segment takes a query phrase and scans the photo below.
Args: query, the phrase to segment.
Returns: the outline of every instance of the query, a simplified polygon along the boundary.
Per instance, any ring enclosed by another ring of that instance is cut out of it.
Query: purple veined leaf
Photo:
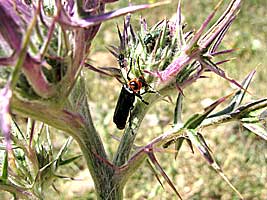
[[[26,57],[23,66],[22,70],[26,77],[29,82],[33,88],[36,93],[40,96],[45,98],[53,96],[56,93],[55,88],[52,84],[49,83],[44,74],[42,70],[42,64],[43,64],[39,59],[31,57],[29,54],[26,54]]]
[[[5,66],[12,65],[10,66],[14,65],[17,58],[17,54],[16,56],[15,51],[11,56],[7,57],[0,58],[0,66]]]
[[[209,15],[196,33],[189,42],[189,43],[182,48],[182,52],[180,56],[169,65],[164,71],[154,72],[147,72],[154,76],[158,77],[160,80],[160,82],[167,82],[171,80],[183,69],[185,65],[189,64],[190,61],[194,59],[194,58],[198,60],[202,50],[204,50],[209,46],[206,46],[217,38],[216,48],[213,50],[217,49],[218,46],[233,20],[231,17],[222,27],[218,33],[216,31],[218,31],[215,27],[215,32],[211,31],[207,33],[211,34],[212,35],[206,38],[204,37],[201,38],[201,36],[208,25],[214,16],[220,5],[221,5],[222,1],[220,1],[215,8],[213,12]],[[227,79],[229,77],[223,76],[221,73],[221,77],[222,76],[233,83],[240,86],[238,83],[231,79]],[[239,7],[235,4],[233,5],[234,9],[238,9]],[[203,35],[206,36],[207,34]],[[205,38],[206,40],[202,39]],[[179,10],[178,13],[179,15]]]
[[[12,95],[12,91],[10,87],[10,82],[8,82],[5,87],[0,90],[0,125],[1,131],[5,138],[6,146],[7,150],[11,150],[11,138],[10,134],[11,128],[11,122],[10,107],[10,103]]]
[[[159,170],[160,173],[169,185],[173,190],[175,193],[179,198],[180,199],[182,200],[182,198],[176,189],[174,185],[170,179],[160,165],[156,158],[152,149],[152,148],[146,152],[149,157],[150,160],[156,168],[158,170]]]
[[[18,16],[14,6],[13,2],[9,0],[5,0],[0,1],[0,33],[2,37],[9,45],[13,50],[19,50],[21,47],[22,39],[24,30],[23,29],[21,18]]]
[[[0,35],[1,35],[0,39],[5,41],[10,47],[13,51],[17,52],[20,51],[22,43],[22,39],[26,29],[31,20],[33,14],[34,8],[26,4],[22,1],[17,0],[13,1],[9,0],[4,0],[6,1],[0,1]]]
[[[46,80],[44,75],[41,69],[41,62],[36,59],[32,58],[27,52],[27,47],[29,43],[31,33],[35,25],[37,20],[37,16],[40,10],[40,3],[38,3],[38,7],[35,9],[36,13],[29,23],[27,28],[28,28],[26,35],[22,38],[21,34],[23,34],[25,28],[22,21],[18,15],[19,5],[16,7],[16,3],[15,5],[14,2],[6,1],[0,1],[0,6],[2,9],[6,6],[10,7],[5,8],[3,12],[8,13],[5,9],[9,8],[8,12],[11,16],[7,16],[0,14],[0,17],[6,17],[6,19],[0,21],[9,21],[9,23],[2,24],[0,27],[2,36],[10,45],[15,50],[15,54],[8,59],[2,59],[2,61],[14,62],[15,68],[13,71],[12,76],[11,83],[11,87],[15,87],[15,86],[20,75],[20,70],[22,69],[30,84],[32,84],[33,88],[37,94],[44,97],[49,95],[55,92],[50,86]],[[13,32],[11,30],[8,37],[3,36],[3,30],[7,30],[10,28],[14,28]],[[14,10],[15,6],[18,10]],[[13,40],[13,34],[15,38]],[[11,44],[9,40],[12,40]],[[12,25],[12,27],[8,26]],[[27,21],[23,22],[26,23]]]
[[[65,2],[64,7],[65,11],[67,12],[69,16],[73,16],[74,14],[74,7],[75,3],[74,0],[69,0]]]
[[[15,8],[17,13],[18,13],[23,16],[22,17],[23,19],[26,23],[27,25],[27,22],[30,22],[33,14],[33,10],[36,8],[34,4],[32,7],[29,3],[28,5],[25,0],[24,1],[22,0],[15,0],[15,4],[16,4]],[[11,2],[14,3],[14,0]],[[9,1],[11,0],[7,0]]]
[[[68,16],[64,10],[65,9],[61,9],[59,5],[57,5],[60,10],[59,21],[61,23],[70,27],[77,28],[88,28],[88,27],[96,25],[102,22],[130,13],[154,7],[163,5],[169,3],[168,1],[163,1],[165,2],[161,2],[152,4],[146,4],[140,5],[130,6],[113,11],[102,14],[95,16],[91,16],[88,18],[79,19],[74,17]]]

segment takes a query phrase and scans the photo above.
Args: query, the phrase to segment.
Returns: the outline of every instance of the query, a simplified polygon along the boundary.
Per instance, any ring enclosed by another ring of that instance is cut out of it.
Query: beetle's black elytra
[[[126,122],[129,115],[131,109],[132,109],[134,101],[135,101],[135,95],[133,91],[125,84],[126,85],[123,85],[118,99],[114,114],[113,118],[113,122],[116,124],[117,128],[121,130],[125,128]]]
[[[132,108],[135,100],[135,96],[136,96],[141,99],[141,101],[147,105],[148,103],[144,101],[140,93],[141,88],[147,85],[143,76],[138,77],[140,78],[135,78],[128,81],[128,83],[123,85],[118,99],[113,118],[113,122],[116,124],[117,128],[121,130],[124,129],[129,115]]]

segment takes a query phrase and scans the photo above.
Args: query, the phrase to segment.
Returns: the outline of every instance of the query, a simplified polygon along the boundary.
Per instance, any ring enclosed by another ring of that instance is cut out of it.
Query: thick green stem
[[[122,137],[121,141],[116,154],[114,158],[113,162],[116,166],[120,166],[124,164],[125,164],[129,157],[131,151],[137,134],[142,121],[145,115],[148,110],[149,106],[148,106],[141,102],[138,102],[133,110],[131,114],[131,127],[129,126],[127,126]]]

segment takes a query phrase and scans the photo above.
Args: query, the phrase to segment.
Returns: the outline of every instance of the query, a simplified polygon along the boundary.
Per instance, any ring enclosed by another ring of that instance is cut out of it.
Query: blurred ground
[[[236,188],[249,200],[267,199],[267,142],[240,128],[238,123],[231,123],[202,131],[216,158],[227,176]],[[230,56],[235,60],[222,66],[229,76],[240,81],[252,70],[257,68],[257,72],[250,88],[253,96],[249,96],[244,100],[267,96],[266,82],[267,78],[267,63],[266,59],[267,51],[267,0],[251,0],[244,2],[241,11],[229,31],[223,43],[225,48],[229,49],[234,48],[238,50]],[[223,200],[238,199],[231,189],[207,164],[197,151],[193,155],[188,146],[184,145],[179,154],[178,159],[174,161],[174,155],[169,153],[158,153],[157,157],[169,176],[175,184],[177,189],[184,199],[196,200],[205,199]],[[110,133],[120,137],[122,132],[118,131],[112,123],[113,112],[121,87],[118,81],[85,70],[89,87],[88,93],[89,97],[91,112],[96,123],[96,127],[99,132],[111,157],[117,148],[118,142],[111,138]],[[196,112],[201,112],[207,103],[229,93],[233,89],[229,83],[215,76],[211,76],[209,80],[200,81],[184,91],[185,97],[184,119]],[[125,191],[125,199],[133,200],[151,199],[155,200],[176,199],[175,195],[165,182],[163,189],[145,163],[128,182]],[[62,174],[84,180],[67,181],[57,180],[56,185],[61,194],[51,191],[47,199],[95,199],[92,183],[84,161],[80,159],[68,169],[62,171]],[[164,131],[171,123],[174,106],[162,101],[150,110],[144,121],[141,129],[135,144],[143,145]],[[91,58],[95,66],[117,66],[115,58],[104,49],[109,45],[117,44],[116,23],[121,24],[122,19],[104,23],[92,46]],[[196,30],[215,6],[217,1],[201,0],[182,1],[182,12],[189,27]],[[152,25],[159,20],[172,17],[176,13],[177,1],[173,0],[171,4],[160,8],[155,8],[149,11],[140,12],[132,16],[133,23],[137,26],[140,14],[147,19],[148,24]],[[127,6],[127,1],[120,1],[107,8],[109,9]],[[72,146],[72,155],[81,151],[75,142]],[[65,135],[55,136],[54,141],[61,141]],[[134,4],[147,2],[144,0],[131,0]],[[223,5],[230,1],[223,1]]]

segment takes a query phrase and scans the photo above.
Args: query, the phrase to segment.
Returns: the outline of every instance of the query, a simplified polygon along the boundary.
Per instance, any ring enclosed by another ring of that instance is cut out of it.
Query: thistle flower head
[[[215,64],[211,59],[217,55],[217,50],[232,22],[235,18],[240,6],[241,1],[233,0],[222,15],[205,34],[204,31],[212,19],[218,9],[220,4],[218,4],[214,10],[207,18],[196,32],[186,30],[186,25],[181,23],[181,15],[180,2],[178,3],[177,16],[175,21],[163,20],[159,22],[150,28],[145,19],[141,18],[140,23],[141,24],[140,31],[135,32],[130,23],[130,17],[128,16],[125,21],[122,32],[118,29],[118,33],[120,40],[120,46],[111,46],[110,51],[117,58],[124,80],[127,73],[132,74],[133,77],[137,77],[144,73],[148,83],[158,82],[155,89],[159,89],[166,85],[176,85],[180,90],[200,78],[205,77],[204,73],[211,71],[238,86],[241,87],[236,81],[226,76],[225,72],[217,66],[229,60],[221,61]],[[233,50],[225,50],[224,53],[228,53]]]

